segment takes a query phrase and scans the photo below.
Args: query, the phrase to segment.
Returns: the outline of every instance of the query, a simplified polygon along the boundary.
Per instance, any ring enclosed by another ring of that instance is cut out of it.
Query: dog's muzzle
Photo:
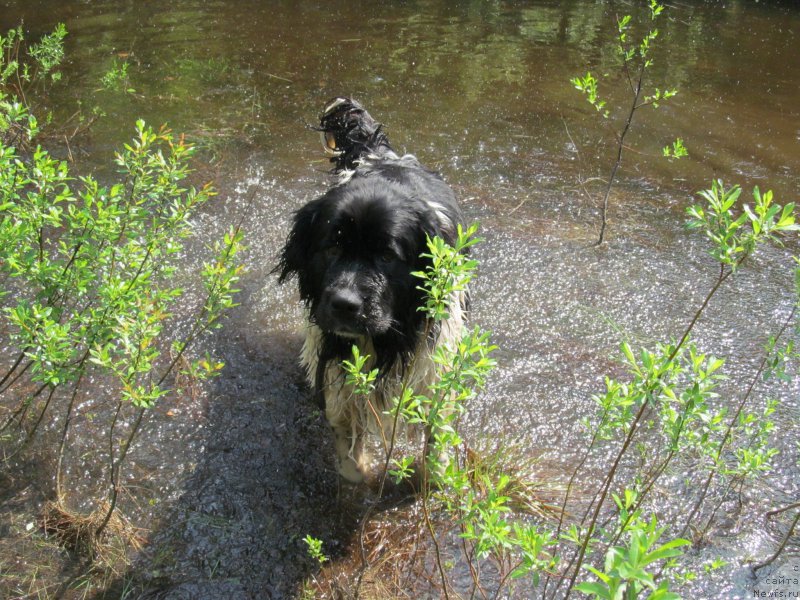
[[[356,337],[366,333],[364,308],[364,299],[355,291],[348,288],[341,288],[326,291],[318,316],[318,323],[323,329],[344,337]]]

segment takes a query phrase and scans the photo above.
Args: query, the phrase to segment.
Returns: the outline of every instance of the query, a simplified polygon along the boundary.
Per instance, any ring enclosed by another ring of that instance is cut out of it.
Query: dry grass
[[[442,582],[436,569],[435,550],[424,523],[421,501],[408,506],[398,507],[373,514],[354,535],[347,555],[324,566],[317,574],[306,581],[299,598],[328,598],[340,600],[400,600],[424,597],[440,597]],[[463,462],[475,490],[480,494],[487,491],[487,486],[496,485],[502,476],[509,477],[502,494],[509,498],[508,505],[516,516],[525,519],[554,521],[558,519],[560,508],[557,501],[561,488],[543,480],[537,472],[537,461],[515,447],[492,442],[465,452]],[[456,516],[440,510],[431,515],[448,577],[461,579],[452,584],[467,594],[474,584],[469,573],[470,561],[481,582],[488,590],[497,586],[503,572],[510,568],[509,557],[480,561],[469,555],[472,547],[462,540]]]
[[[563,493],[563,489],[547,480],[546,475],[539,472],[537,458],[527,454],[521,446],[513,445],[502,445],[496,440],[490,445],[486,442],[474,449],[466,449],[465,463],[473,485],[477,491],[484,491],[484,481],[496,485],[503,474],[510,479],[502,491],[509,499],[508,505],[515,513],[548,520],[560,518],[561,508],[558,504],[558,499]]]
[[[125,557],[130,550],[137,551],[142,547],[143,541],[140,530],[132,525],[117,509],[113,512],[104,530],[98,535],[98,530],[103,522],[110,507],[107,501],[102,502],[94,511],[88,514],[76,513],[67,507],[61,498],[47,503],[44,507],[40,522],[41,528],[46,534],[54,537],[61,546],[81,556],[92,559],[96,563],[107,565],[118,564],[121,558]]]
[[[381,600],[404,599],[424,597],[424,591],[434,589],[432,563],[424,558],[427,544],[422,518],[419,514],[419,506],[414,506],[393,514],[387,514],[367,520],[361,532],[356,532],[346,556],[324,566],[317,575],[305,582],[300,598],[328,598],[340,600]]]
[[[0,540],[0,598],[33,599],[68,598],[72,600],[82,600],[90,598],[121,598],[130,578],[128,571],[130,554],[142,545],[142,532],[132,526],[119,514],[115,515],[99,538],[95,533],[109,505],[102,505],[91,515],[77,514],[58,502],[48,502],[38,519],[29,513],[4,514],[4,525],[8,527],[9,536]]]

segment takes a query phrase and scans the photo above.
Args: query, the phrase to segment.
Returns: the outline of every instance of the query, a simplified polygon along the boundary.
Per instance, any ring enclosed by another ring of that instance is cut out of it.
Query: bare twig
[[[800,508],[800,502],[796,502],[786,506],[767,512],[765,515],[766,518],[770,518],[781,513],[799,508]]]
[[[754,571],[756,571],[769,565],[776,560],[786,547],[800,518],[800,511],[798,511],[781,543],[771,557],[764,561],[752,567]],[[797,503],[793,506],[797,508]]]
[[[601,227],[598,239],[595,245],[602,245],[607,225],[607,216],[610,193],[616,177],[617,172],[622,162],[624,144],[624,140],[631,126],[643,85],[644,79],[645,64],[644,60],[641,65],[637,82],[634,91],[632,103],[623,128],[618,137],[617,156],[611,171],[604,195],[603,200],[601,216]]]

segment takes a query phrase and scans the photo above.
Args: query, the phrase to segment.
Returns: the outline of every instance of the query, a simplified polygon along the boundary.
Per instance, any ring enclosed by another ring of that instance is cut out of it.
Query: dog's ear
[[[444,240],[449,246],[454,246],[457,240],[457,222],[454,217],[440,213],[437,213],[438,221],[436,229],[436,235]]]
[[[311,257],[313,242],[312,234],[317,214],[316,201],[306,205],[295,213],[292,227],[285,244],[280,254],[278,264],[274,271],[279,274],[278,282],[282,283],[294,275],[302,272],[307,266]]]
[[[457,224],[461,222],[461,218],[460,214],[450,214],[453,212],[447,209],[442,203],[433,201],[429,203],[431,210],[422,221],[422,227],[426,236],[430,238],[439,237],[446,243],[452,246],[456,243],[457,237]],[[424,239],[425,248],[427,246]]]

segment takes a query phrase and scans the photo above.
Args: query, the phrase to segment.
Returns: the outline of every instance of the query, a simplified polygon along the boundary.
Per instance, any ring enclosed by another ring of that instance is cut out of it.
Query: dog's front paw
[[[338,462],[337,469],[340,475],[346,480],[351,483],[356,484],[360,483],[364,480],[364,476],[360,470],[355,460],[348,456]]]
[[[351,444],[350,432],[350,428],[345,426],[337,425],[333,425],[334,441],[336,453],[336,464],[339,474],[348,481],[354,484],[360,483],[364,480],[364,476],[359,466],[359,459],[361,456],[361,446],[360,439]]]

